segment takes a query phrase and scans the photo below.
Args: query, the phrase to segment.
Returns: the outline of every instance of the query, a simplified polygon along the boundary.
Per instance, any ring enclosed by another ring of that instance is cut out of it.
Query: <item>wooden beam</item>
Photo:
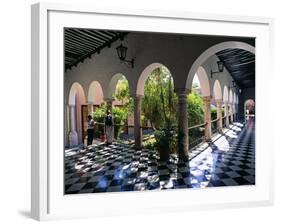
[[[89,38],[94,41],[98,44],[102,44],[107,41],[99,39],[94,36],[90,34],[89,34],[83,30],[75,29],[75,30],[83,35],[87,36]]]
[[[76,36],[78,38],[84,40],[82,41],[90,42],[90,43],[95,45],[96,47],[101,46],[99,45],[103,43],[101,42],[99,42],[95,40],[91,39],[87,36],[86,35],[81,33],[77,31],[76,30],[74,34],[74,31],[72,34]]]

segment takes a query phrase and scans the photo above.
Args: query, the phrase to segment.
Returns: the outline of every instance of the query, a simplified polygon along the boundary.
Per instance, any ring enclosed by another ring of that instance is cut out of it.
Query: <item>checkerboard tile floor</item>
[[[186,162],[179,160],[176,155],[172,155],[168,162],[160,162],[157,152],[146,149],[137,150],[129,146],[115,143],[109,146],[103,145],[95,145],[84,150],[71,149],[65,151],[65,194],[108,192],[131,191],[168,189],[187,188],[200,188],[220,186],[228,186],[251,185],[255,184],[255,130],[254,123],[249,122],[245,127],[240,123],[236,123],[222,135],[216,135],[211,143],[205,143],[190,153],[190,160]]]

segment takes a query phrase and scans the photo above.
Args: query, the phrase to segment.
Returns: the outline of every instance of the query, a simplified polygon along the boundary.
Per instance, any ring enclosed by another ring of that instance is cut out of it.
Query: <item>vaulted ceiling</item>
[[[221,51],[216,54],[221,61],[222,61],[224,65],[240,88],[250,88],[255,87],[255,55],[245,50],[239,49],[228,49]]]

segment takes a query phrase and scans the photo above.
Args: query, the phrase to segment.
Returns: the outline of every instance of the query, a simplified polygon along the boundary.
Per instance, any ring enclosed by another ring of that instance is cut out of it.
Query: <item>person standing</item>
[[[113,138],[113,134],[114,128],[113,130],[114,125],[113,122],[113,118],[111,113],[108,109],[105,119],[105,128],[106,140],[106,144],[108,145],[112,144]]]
[[[92,145],[92,143],[94,136],[94,121],[91,115],[88,115],[88,121],[87,136],[88,134],[87,141],[87,145],[89,145],[87,146]]]

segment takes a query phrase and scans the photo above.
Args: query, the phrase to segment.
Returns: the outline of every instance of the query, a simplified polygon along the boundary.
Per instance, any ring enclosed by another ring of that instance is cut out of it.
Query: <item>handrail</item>
[[[208,125],[207,124],[207,122],[202,124],[191,126],[193,127],[189,127],[188,130],[193,129],[199,127]]]
[[[117,124],[114,124],[114,126],[118,126],[131,127],[135,127],[135,125],[119,124],[121,123]],[[140,126],[140,128],[147,129],[152,128],[150,129],[155,129],[155,128],[148,126]],[[103,126],[106,124],[99,122],[95,122],[95,125],[99,125]]]
[[[215,122],[219,120],[219,118],[215,118],[217,119],[211,120],[211,123]]]

